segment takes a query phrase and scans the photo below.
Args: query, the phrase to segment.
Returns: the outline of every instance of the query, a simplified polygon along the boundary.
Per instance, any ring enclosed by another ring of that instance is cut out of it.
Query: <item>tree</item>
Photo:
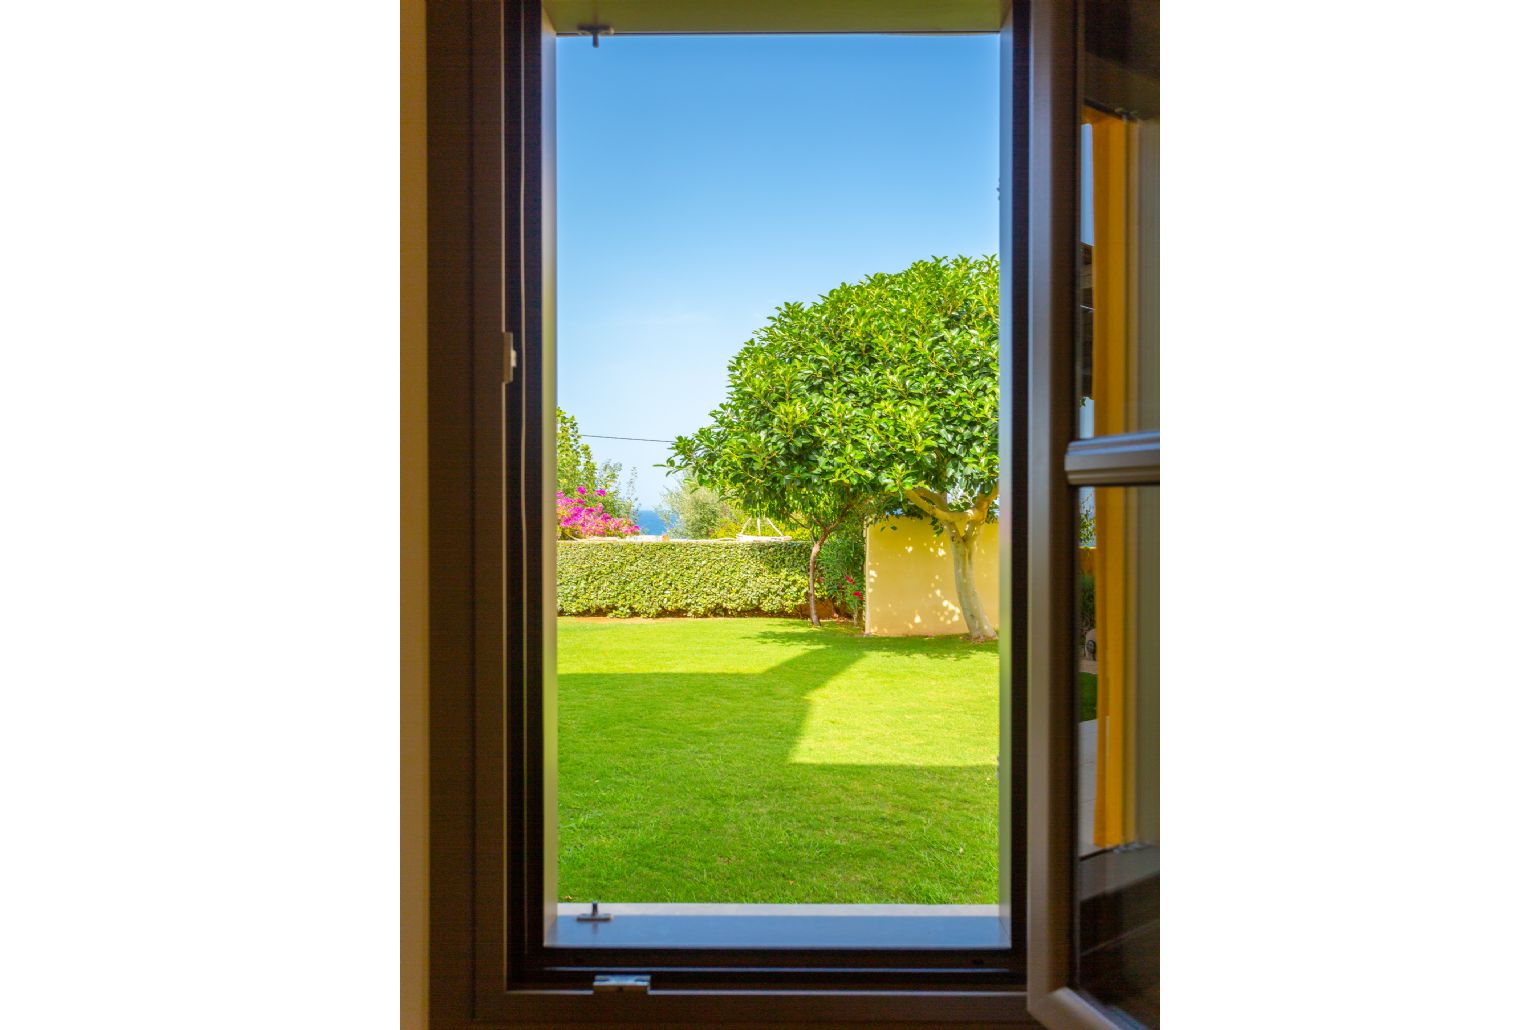
[[[595,462],[590,448],[581,442],[581,436],[576,418],[557,408],[555,412],[556,430],[557,490],[565,494],[575,494],[579,488],[592,489],[608,485],[600,483],[600,470]]]
[[[784,304],[740,351],[729,367],[729,396],[704,430],[676,441],[670,467],[692,468],[703,482],[722,488],[751,512],[790,519],[801,515],[815,528],[814,558],[830,531],[847,519],[898,508],[920,512],[949,539],[959,603],[972,640],[994,639],[997,634],[980,602],[974,570],[983,525],[995,517],[999,486],[998,435],[998,261],[987,257],[921,260],[898,274],[873,274],[855,284],[842,284],[811,305]]]
[[[688,539],[704,539],[737,534],[746,517],[731,501],[725,499],[716,491],[704,485],[693,475],[686,475],[682,483],[676,487],[664,491],[659,512],[670,527],[670,532],[676,532]]]
[[[624,467],[618,462],[597,463],[589,446],[583,443],[576,417],[556,408],[556,432],[557,487],[559,495],[576,496],[583,490],[589,494],[606,497],[606,508],[610,514],[629,522],[635,522],[637,504],[635,496],[635,470],[624,489],[618,484]]]
[[[820,625],[816,604],[817,556],[831,533],[845,521],[863,514],[874,501],[871,479],[842,477],[827,462],[833,448],[830,436],[842,430],[839,383],[820,377],[820,362],[808,358],[805,349],[812,324],[806,308],[785,304],[728,365],[728,399],[712,413],[712,422],[692,436],[676,438],[666,467],[686,473],[699,483],[731,499],[750,517],[758,515],[808,528],[811,545],[808,568],[809,621]]]
[[[828,460],[843,476],[864,467],[948,537],[959,603],[972,640],[994,639],[997,634],[980,601],[974,572],[983,525],[995,518],[999,489],[999,424],[998,261],[993,257],[918,261],[901,273],[872,275],[854,285],[841,285],[819,301],[820,334],[851,406],[848,430],[835,437],[839,444]]]

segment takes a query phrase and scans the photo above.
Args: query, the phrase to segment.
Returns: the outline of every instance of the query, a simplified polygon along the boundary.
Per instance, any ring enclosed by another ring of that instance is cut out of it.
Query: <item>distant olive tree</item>
[[[663,492],[658,513],[669,527],[669,531],[688,539],[704,539],[735,535],[742,527],[745,520],[745,514],[717,491],[700,483],[693,475],[687,475],[681,483]]]

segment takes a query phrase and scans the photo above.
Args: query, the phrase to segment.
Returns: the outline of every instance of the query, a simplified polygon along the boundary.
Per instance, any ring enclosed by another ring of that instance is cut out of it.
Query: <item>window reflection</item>
[[[1078,939],[1080,985],[1093,995],[1132,1014],[1146,1025],[1158,1026],[1159,842],[1159,493],[1157,487],[1083,489],[1080,504],[1092,546],[1081,548],[1078,759],[1079,785]]]
[[[1154,486],[1108,486],[1080,490],[1078,687],[1080,698],[1077,738],[1076,985],[1088,997],[1149,1027],[1159,1026],[1159,489]],[[1077,432],[1083,438],[1159,430],[1159,9],[1158,0],[1082,0],[1079,319],[1077,347],[1080,402]]]
[[[1159,429],[1159,167],[1158,4],[1140,2],[1087,3],[1087,50],[1082,54],[1084,83],[1081,135],[1081,311],[1079,345],[1082,437]]]

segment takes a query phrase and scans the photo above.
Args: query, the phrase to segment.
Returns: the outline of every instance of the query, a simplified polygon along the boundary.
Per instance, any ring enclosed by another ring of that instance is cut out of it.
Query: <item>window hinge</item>
[[[504,357],[503,380],[505,384],[512,382],[513,372],[516,367],[516,355],[513,332],[504,331]]]
[[[633,993],[646,994],[650,993],[650,975],[596,975],[593,982],[593,993]]]

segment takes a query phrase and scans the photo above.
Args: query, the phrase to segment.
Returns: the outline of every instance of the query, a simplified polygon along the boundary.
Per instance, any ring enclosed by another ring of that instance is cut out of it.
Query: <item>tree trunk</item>
[[[818,555],[828,535],[828,531],[824,531],[822,534],[813,539],[809,562],[808,597],[810,624],[816,627],[821,626],[816,606],[816,563]]]
[[[978,541],[982,534],[982,523],[970,522],[963,530],[949,525],[948,532],[953,560],[955,584],[960,606],[971,640],[977,642],[997,639],[997,634],[979,598],[974,572]]]

